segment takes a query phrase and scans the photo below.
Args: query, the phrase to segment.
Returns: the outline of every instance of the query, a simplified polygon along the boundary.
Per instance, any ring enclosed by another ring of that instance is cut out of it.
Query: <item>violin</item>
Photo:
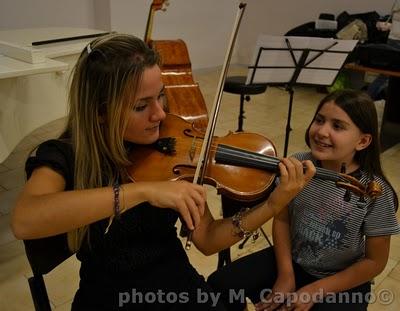
[[[246,132],[229,132],[225,137],[213,137],[207,163],[203,163],[205,170],[202,183],[214,186],[218,194],[222,194],[238,201],[247,202],[253,202],[267,196],[274,184],[274,180],[279,172],[278,165],[280,161],[276,156],[276,149],[273,143],[267,138],[259,134]],[[160,127],[160,138],[154,145],[136,145],[129,158],[132,164],[128,169],[128,174],[132,181],[186,180],[191,182],[193,180],[200,156],[200,150],[204,140],[204,133],[198,130],[190,123],[178,116],[171,114],[167,114]],[[333,181],[337,186],[350,191],[360,197],[368,197],[375,198],[381,194],[380,186],[374,181],[365,186],[352,176],[317,167],[314,178]]]
[[[193,122],[195,127],[201,130],[205,130],[208,122],[208,113],[204,98],[197,83],[193,80],[191,64],[187,47],[184,41],[180,39],[176,40],[152,40],[151,37],[154,15],[158,11],[166,11],[166,7],[170,4],[165,0],[153,0],[149,12],[144,39],[148,45],[158,52],[161,58],[161,62],[162,80],[165,87],[165,93],[167,101],[167,105],[166,110],[180,116],[189,122]]]
[[[160,127],[160,139],[153,145],[138,145],[134,147],[129,158],[132,164],[128,169],[128,173],[132,181],[186,180],[192,182],[199,159],[201,147],[204,141],[204,132],[199,131],[191,124],[180,117],[172,114],[167,114]],[[218,144],[225,144],[249,150],[259,154],[272,156],[276,155],[276,149],[272,142],[261,135],[243,132],[235,132],[221,138],[214,137],[211,149],[202,182],[214,186],[219,194],[223,194],[240,201],[253,201],[263,196],[272,184],[274,180],[274,175],[267,171],[254,168],[246,168],[232,165],[216,163],[215,158],[216,148],[213,147]]]
[[[205,133],[197,129],[195,121],[189,123],[176,115],[168,114],[160,127],[160,140],[151,146],[143,145],[137,145],[130,154],[130,160],[132,164],[127,170],[128,176],[134,181],[189,180],[197,184],[207,183],[216,187],[218,192],[239,201],[253,201],[268,194],[275,178],[279,161],[275,156],[276,150],[272,142],[260,135],[242,132],[238,133],[230,133],[222,138],[215,137],[214,133],[221,102],[224,82],[226,78],[234,44],[236,40],[239,26],[247,3],[240,3],[218,84],[217,91]],[[379,189],[374,186],[364,186],[354,179],[341,174],[334,177],[337,185],[363,195],[375,196],[379,195]],[[190,249],[192,232],[182,223],[183,233],[187,233],[186,250]],[[251,165],[243,166],[241,162],[233,162],[243,156],[253,160]],[[263,160],[270,163],[261,169],[254,164],[254,159]],[[321,172],[318,176],[323,177],[328,175]],[[333,179],[334,173],[328,176]]]

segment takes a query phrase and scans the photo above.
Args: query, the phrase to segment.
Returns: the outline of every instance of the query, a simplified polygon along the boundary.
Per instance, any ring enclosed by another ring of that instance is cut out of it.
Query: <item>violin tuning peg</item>
[[[369,197],[370,197],[373,199],[374,199],[382,194],[382,188],[380,184],[375,181],[371,181],[367,186],[367,190],[366,190]]]
[[[343,200],[346,202],[349,202],[351,199],[351,194],[350,190],[347,189],[345,192]]]
[[[344,174],[346,173],[346,164],[344,161],[341,165],[341,167],[340,172]]]

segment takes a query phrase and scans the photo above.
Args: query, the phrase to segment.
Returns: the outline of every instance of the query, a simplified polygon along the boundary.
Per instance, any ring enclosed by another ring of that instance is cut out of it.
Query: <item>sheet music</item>
[[[288,36],[287,37],[267,35],[262,34],[258,38],[251,65],[257,67],[254,74],[254,78],[252,79],[254,69],[250,68],[248,72],[246,84],[255,83],[286,83],[290,82],[296,69],[296,65],[292,58],[298,63],[302,54],[305,49],[310,49],[309,54],[305,62],[306,66],[300,72],[299,76],[295,82],[305,84],[330,85],[334,82],[339,71],[342,67],[348,55],[354,48],[358,41],[356,40],[341,40],[330,38],[302,37]],[[285,39],[289,40],[290,45],[293,52],[293,57],[292,56]],[[270,68],[261,68],[263,67],[272,67]],[[261,54],[259,54],[261,48]]]

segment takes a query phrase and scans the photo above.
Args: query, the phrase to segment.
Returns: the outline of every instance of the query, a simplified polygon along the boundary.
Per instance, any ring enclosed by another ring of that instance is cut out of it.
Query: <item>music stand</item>
[[[287,152],[291,128],[290,124],[294,93],[293,86],[301,85],[329,86],[333,84],[339,72],[342,68],[349,54],[354,48],[358,41],[356,40],[342,40],[327,38],[305,37],[286,37],[266,35],[260,35],[257,41],[256,47],[252,62],[254,65],[249,67],[246,84],[285,85],[285,89],[289,94],[288,114],[286,127],[284,149],[284,156],[287,156]]]

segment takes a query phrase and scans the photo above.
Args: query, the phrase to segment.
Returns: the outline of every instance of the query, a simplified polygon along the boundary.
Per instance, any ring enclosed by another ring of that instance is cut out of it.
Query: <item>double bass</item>
[[[174,40],[152,40],[151,37],[154,15],[158,10],[165,11],[169,1],[163,0],[153,0],[150,8],[145,31],[144,41],[151,47],[158,52],[161,58],[161,62],[162,80],[164,84],[167,101],[167,105],[166,110],[181,117],[185,120],[193,124],[196,129],[203,131],[207,128],[208,120],[208,114],[206,105],[198,84],[193,80],[191,63],[187,47],[184,41],[180,39]]]

